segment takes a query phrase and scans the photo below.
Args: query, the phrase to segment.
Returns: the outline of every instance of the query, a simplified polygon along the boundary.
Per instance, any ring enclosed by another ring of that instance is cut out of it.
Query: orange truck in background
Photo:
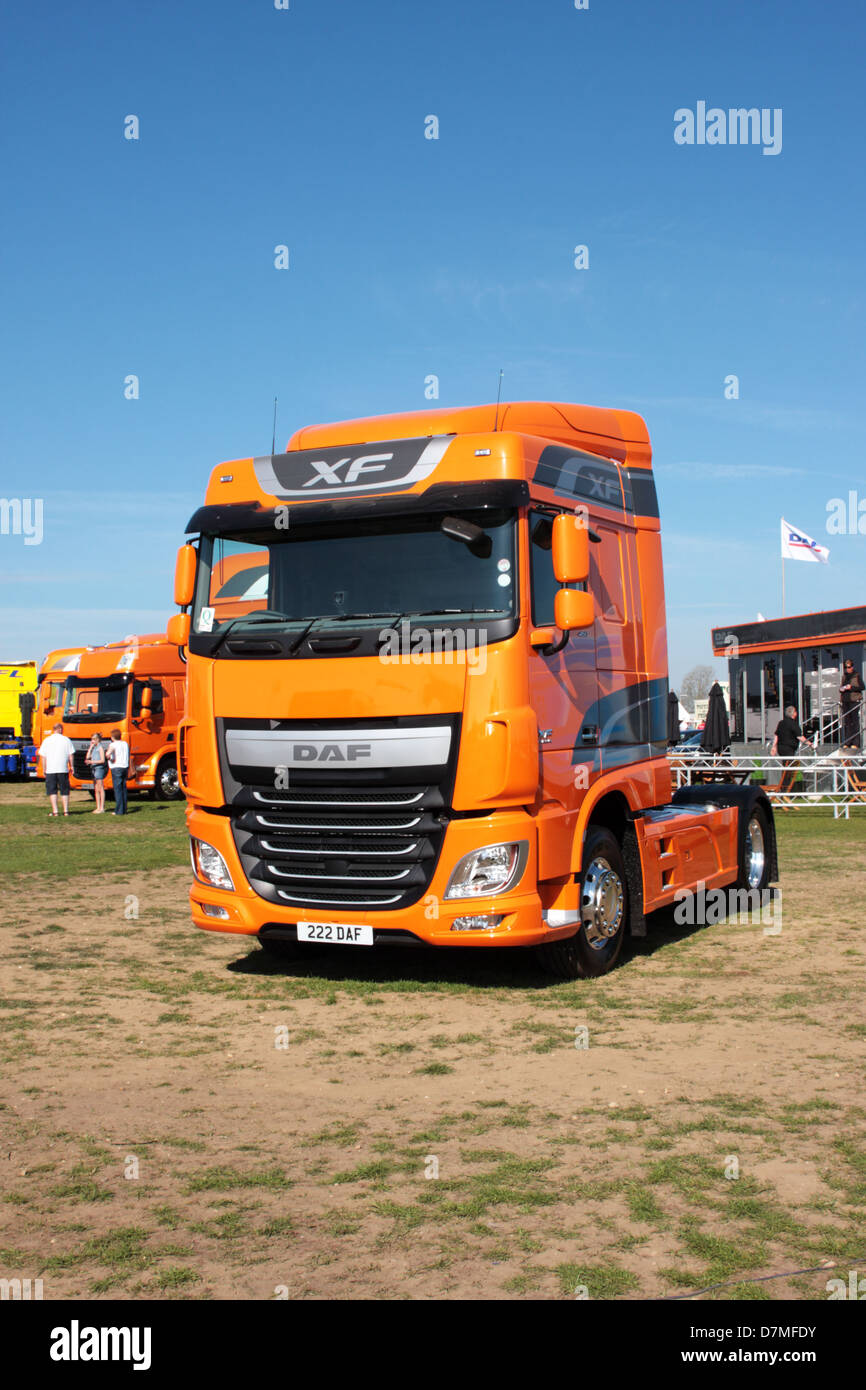
[[[56,650],[49,653],[40,666],[37,680],[36,699],[32,725],[33,750],[30,768],[31,775],[42,775],[38,751],[44,738],[52,732],[53,724],[62,720],[62,712],[65,695],[65,683],[67,676],[77,671],[80,657],[85,648],[78,647]]]
[[[178,736],[194,877],[190,892],[193,922],[201,928],[253,936],[272,953],[295,955],[322,943],[357,948],[387,944],[534,948],[549,971],[567,977],[602,975],[616,963],[626,934],[644,935],[647,914],[703,887],[765,890],[777,873],[773,812],[761,789],[721,783],[673,791],[666,750],[667,656],[660,525],[646,425],[634,413],[567,404],[522,402],[361,419],[300,430],[283,453],[218,465],[178,555],[169,638],[187,653],[188,705]]]
[[[62,716],[63,731],[74,743],[72,787],[91,789],[93,784],[85,758],[92,734],[97,731],[106,742],[115,727],[130,746],[129,791],[147,791],[159,800],[176,800],[182,798],[177,769],[177,729],[185,707],[185,664],[175,645],[168,641],[165,634],[149,634],[82,650],[76,670],[65,677]]]

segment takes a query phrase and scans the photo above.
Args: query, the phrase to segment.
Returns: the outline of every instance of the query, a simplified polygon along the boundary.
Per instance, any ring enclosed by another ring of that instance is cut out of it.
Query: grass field
[[[324,952],[296,965],[273,965],[253,943],[196,932],[186,918],[187,852],[182,807],[136,801],[128,818],[94,817],[87,797],[75,796],[69,822],[51,822],[38,787],[0,791],[4,867],[0,1009],[0,1277],[42,1277],[45,1297],[310,1298],[664,1298],[722,1285],[702,1298],[825,1299],[827,1278],[866,1263],[866,1147],[862,1082],[866,1027],[863,1016],[866,822],[800,812],[779,818],[783,897],[781,933],[741,920],[698,929],[658,919],[612,975],[595,982],[551,983],[522,952]]]

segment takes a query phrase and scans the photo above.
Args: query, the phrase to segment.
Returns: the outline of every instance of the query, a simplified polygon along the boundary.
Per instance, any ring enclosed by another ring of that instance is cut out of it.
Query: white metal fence
[[[836,752],[828,755],[811,752],[788,758],[772,757],[769,752],[753,755],[708,754],[705,750],[681,751],[670,749],[668,753],[676,787],[711,781],[722,781],[761,784],[774,806],[784,810],[831,808],[834,818],[849,818],[852,809],[866,809],[866,756],[860,751],[846,755]]]

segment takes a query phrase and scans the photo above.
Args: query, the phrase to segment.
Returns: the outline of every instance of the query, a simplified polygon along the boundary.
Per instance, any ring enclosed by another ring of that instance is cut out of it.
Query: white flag
[[[784,558],[815,562],[828,563],[829,549],[819,544],[805,533],[795,528],[782,519],[781,524],[781,554]]]

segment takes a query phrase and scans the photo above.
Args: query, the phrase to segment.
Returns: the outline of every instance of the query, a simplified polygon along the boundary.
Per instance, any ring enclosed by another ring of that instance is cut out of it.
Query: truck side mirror
[[[185,648],[188,644],[190,632],[190,614],[176,614],[170,618],[167,627],[167,639],[170,644],[179,648]]]
[[[153,693],[151,687],[145,686],[141,692],[140,705],[142,714],[151,710]]]
[[[178,549],[174,582],[174,601],[178,607],[186,607],[193,603],[197,557],[195,548],[191,545],[185,544]]]
[[[555,517],[552,527],[552,558],[555,577],[560,584],[583,582],[589,579],[589,533],[583,517],[562,513]]]
[[[555,624],[563,632],[587,629],[593,625],[595,617],[593,595],[586,591],[563,588],[555,593]]]

